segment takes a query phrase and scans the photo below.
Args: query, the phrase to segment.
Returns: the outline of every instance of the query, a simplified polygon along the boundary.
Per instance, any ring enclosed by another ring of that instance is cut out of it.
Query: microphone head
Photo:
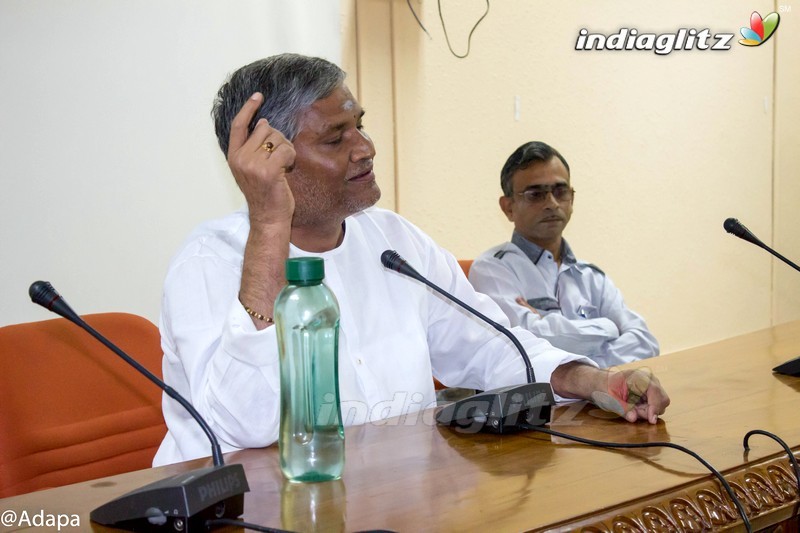
[[[384,266],[389,269],[404,275],[418,280],[426,284],[429,283],[427,279],[422,276],[397,252],[393,250],[385,250],[381,255],[381,261]]]
[[[726,219],[723,224],[724,229],[729,233],[736,235],[738,231],[739,233],[743,227],[741,223],[735,218],[730,217]]]
[[[760,247],[766,246],[747,228],[736,218],[727,218],[723,224],[724,229],[729,233]]]
[[[399,271],[399,267],[406,262],[402,258],[396,251],[392,250],[385,250],[381,255],[381,262],[385,267],[395,271]]]
[[[49,282],[43,281],[36,281],[29,287],[29,294],[33,302],[73,322],[80,324],[83,323],[81,319],[57,291],[53,287]]]
[[[29,293],[30,297],[33,302],[46,308],[49,310],[51,308],[54,301],[60,298],[59,294],[48,281],[36,281],[29,287]]]

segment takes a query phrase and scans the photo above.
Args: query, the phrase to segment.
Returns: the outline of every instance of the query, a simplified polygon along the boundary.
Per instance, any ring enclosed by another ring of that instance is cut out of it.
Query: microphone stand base
[[[789,375],[797,377],[800,377],[800,357],[798,357],[785,362],[771,370],[774,372]]]
[[[128,493],[91,511],[90,518],[93,522],[129,531],[179,531],[186,533],[209,530],[205,525],[206,520],[221,518],[235,519],[243,515],[244,494],[249,488],[242,465],[234,464],[200,469],[176,475],[145,486]]]
[[[439,424],[452,426],[458,431],[464,433],[485,432],[499,434],[515,432],[531,426],[542,426],[550,422],[551,406],[556,404],[550,383],[529,383],[529,384],[509,386],[483,392],[446,405],[436,413],[435,418]]]

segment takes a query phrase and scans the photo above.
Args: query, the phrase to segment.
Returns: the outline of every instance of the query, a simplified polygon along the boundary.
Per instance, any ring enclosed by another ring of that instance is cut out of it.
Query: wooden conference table
[[[276,446],[226,454],[226,462],[244,464],[251,490],[246,496],[244,519],[261,525],[297,531],[321,530],[468,531],[578,530],[591,531],[659,531],[742,530],[742,523],[728,497],[708,471],[688,455],[666,448],[619,451],[598,449],[530,431],[511,435],[463,434],[431,424],[431,410],[413,418],[391,420],[383,424],[346,428],[346,468],[341,481],[315,484],[291,484],[284,481],[279,470]],[[743,503],[756,530],[789,520],[783,527],[796,532],[799,492],[786,454],[773,440],[757,435],[750,440],[750,453],[743,452],[742,437],[753,428],[777,433],[798,454],[800,450],[800,378],[772,374],[771,367],[800,354],[800,321],[641,362],[654,370],[671,396],[672,404],[658,425],[630,424],[583,402],[559,406],[554,412],[552,429],[590,438],[623,442],[666,441],[691,448],[723,473]],[[206,459],[141,471],[0,500],[0,510],[78,514],[82,530],[106,531],[88,520],[89,511],[123,493],[180,471],[210,464]]]

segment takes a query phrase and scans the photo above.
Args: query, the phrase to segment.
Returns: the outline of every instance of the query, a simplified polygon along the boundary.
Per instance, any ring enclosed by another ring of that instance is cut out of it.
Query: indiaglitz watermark
[[[665,56],[677,51],[730,51],[735,34],[731,32],[713,32],[708,28],[681,27],[671,31],[655,33],[641,30],[635,27],[620,27],[618,31],[613,33],[593,32],[584,27],[579,30],[574,49],[578,51],[650,51],[660,56]],[[740,28],[739,32],[743,38],[738,40],[739,44],[748,47],[757,47],[767,42],[777,29],[780,22],[780,14],[774,11],[763,18],[757,10],[750,14],[749,26]],[[781,5],[778,10],[785,13],[791,12],[791,6]]]
[[[67,528],[81,528],[81,519],[78,514],[56,513],[50,513],[42,509],[33,511],[25,510],[18,511],[10,509],[5,509],[0,515],[0,525],[7,528],[20,528],[24,527],[29,528],[35,527],[40,528],[46,528],[47,531],[60,531]]]
[[[357,400],[348,400],[337,403],[332,393],[325,394],[315,413],[315,423],[320,426],[343,424],[345,426],[368,424],[379,426],[413,426],[419,423],[431,426],[437,425],[435,407],[440,404],[434,400],[426,400],[426,396],[419,392],[396,391],[389,399],[370,404]],[[609,372],[606,390],[594,392],[591,397],[591,403],[606,413],[602,416],[597,409],[587,411],[588,416],[595,418],[613,416],[625,417],[630,411],[639,410],[641,404],[647,405],[649,384],[655,379],[650,368],[644,367],[639,369],[619,370]],[[539,424],[549,422],[561,426],[580,426],[584,422],[576,417],[587,407],[585,403],[555,403],[548,420],[540,419],[541,409],[545,404],[533,398],[516,398],[512,395],[505,404],[508,408],[503,411],[539,420]],[[485,406],[485,402],[472,402],[467,398],[461,401],[457,418],[467,420],[479,406]],[[483,425],[483,418],[477,417],[474,424],[459,430],[463,432],[479,432]],[[522,406],[532,399],[530,407]]]
[[[700,30],[693,28],[681,28],[674,32],[657,34],[653,33],[641,32],[635,28],[620,28],[618,32],[608,35],[601,33],[591,33],[586,28],[582,28],[579,32],[575,47],[577,51],[599,50],[624,51],[651,51],[659,55],[667,55],[675,51],[698,50],[710,50],[715,51],[730,50],[730,43],[735,35],[731,33],[713,33],[707,28]]]

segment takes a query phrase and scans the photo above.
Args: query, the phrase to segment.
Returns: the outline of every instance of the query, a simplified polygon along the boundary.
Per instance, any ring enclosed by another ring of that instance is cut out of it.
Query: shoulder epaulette
[[[605,275],[604,271],[594,264],[590,263],[584,263],[585,265],[586,266],[599,273],[604,276],[606,276]]]

